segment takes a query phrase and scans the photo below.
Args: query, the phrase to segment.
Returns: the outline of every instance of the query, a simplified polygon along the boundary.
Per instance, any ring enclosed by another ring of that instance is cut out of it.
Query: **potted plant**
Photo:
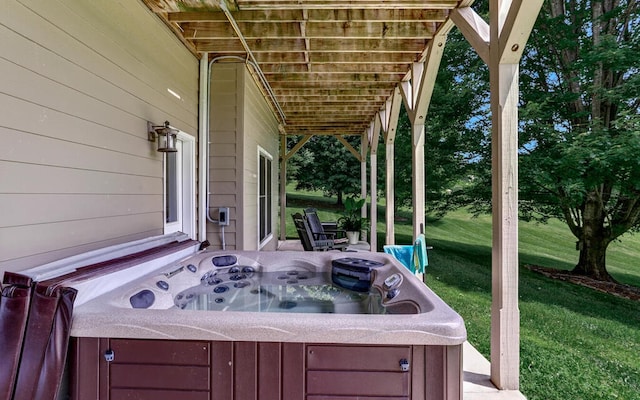
[[[358,244],[361,230],[367,230],[369,226],[369,219],[361,217],[361,210],[365,202],[365,199],[355,199],[351,197],[345,200],[345,207],[342,218],[341,216],[337,222],[339,228],[345,231],[349,240],[349,244]]]

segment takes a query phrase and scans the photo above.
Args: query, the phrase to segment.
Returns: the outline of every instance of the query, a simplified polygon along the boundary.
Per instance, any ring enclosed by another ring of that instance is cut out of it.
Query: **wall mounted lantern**
[[[154,126],[151,122],[148,122],[148,140],[155,143],[157,138],[157,152],[177,152],[176,143],[178,130],[170,127],[169,121],[165,121],[163,125],[158,126]]]

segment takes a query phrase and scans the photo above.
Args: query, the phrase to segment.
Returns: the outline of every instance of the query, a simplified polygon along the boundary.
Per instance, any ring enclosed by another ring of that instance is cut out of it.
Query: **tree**
[[[314,136],[291,158],[291,168],[287,176],[296,181],[296,189],[321,191],[327,196],[337,196],[337,205],[342,205],[343,194],[359,195],[361,186],[360,169],[360,163],[336,138],[328,136]],[[346,138],[355,148],[359,148],[360,136]],[[297,141],[291,137],[290,148]]]
[[[554,217],[563,220],[576,238],[579,258],[573,272],[608,281],[614,280],[606,270],[606,251],[609,244],[627,232],[640,229],[640,19],[637,0],[590,1],[586,0],[551,0],[545,3],[525,51],[521,64],[520,145],[520,209],[522,219],[543,221]],[[491,163],[488,94],[482,67],[471,61],[479,58],[469,54],[469,44],[457,42],[455,32],[451,32],[427,119],[426,146],[428,209],[434,210],[430,204],[435,199],[441,213],[468,204],[475,213],[491,211]],[[442,176],[432,162],[441,163],[442,157],[436,153],[458,147],[459,161],[468,161],[467,167],[451,168],[455,163],[446,165]],[[456,101],[465,93],[460,84],[467,85],[477,95],[465,98],[472,103],[476,113]],[[478,12],[486,11],[487,0],[474,5]],[[464,138],[455,138],[455,131],[464,133]],[[474,177],[465,184],[465,175]],[[453,139],[450,146],[444,146],[448,139]]]
[[[640,17],[637,0],[596,1],[576,0],[551,0],[545,4],[522,61],[521,80],[522,101],[521,116],[523,127],[521,134],[520,181],[521,210],[525,218],[543,220],[550,217],[557,217],[565,221],[577,241],[579,260],[573,272],[606,281],[613,281],[606,268],[606,251],[609,244],[625,233],[640,227],[640,73]]]
[[[475,165],[487,131],[488,70],[460,33],[454,30],[449,36],[435,85],[430,105],[425,128],[425,187],[427,212],[439,217],[448,211],[470,204],[466,192],[470,178],[475,174]],[[406,110],[402,107],[395,142],[395,190],[397,198],[396,206],[410,206],[412,199],[412,151],[411,128]],[[384,167],[384,162],[378,165]],[[384,160],[384,153],[380,159]]]

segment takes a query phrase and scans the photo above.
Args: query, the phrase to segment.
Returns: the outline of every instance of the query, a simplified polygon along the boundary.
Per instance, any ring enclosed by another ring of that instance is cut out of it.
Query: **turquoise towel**
[[[428,260],[426,244],[426,239],[424,235],[420,234],[414,243],[413,250],[413,260],[416,271],[423,273],[425,272],[425,268],[428,264]]]
[[[413,266],[414,259],[413,254],[413,246],[409,245],[384,245],[383,248],[384,252],[391,255],[396,258],[399,262],[407,268],[413,273],[415,273]]]
[[[416,240],[413,245],[387,245],[383,246],[384,252],[393,256],[402,264],[413,273],[424,273],[425,268],[428,264],[428,260],[425,236],[421,233]]]

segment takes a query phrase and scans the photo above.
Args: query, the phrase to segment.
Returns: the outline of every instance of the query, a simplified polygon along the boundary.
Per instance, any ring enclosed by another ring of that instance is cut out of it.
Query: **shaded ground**
[[[624,284],[600,281],[587,277],[573,274],[569,271],[549,268],[533,265],[526,265],[525,267],[532,271],[536,272],[553,279],[566,281],[593,289],[602,292],[611,294],[620,297],[636,301],[640,301],[640,288]]]

